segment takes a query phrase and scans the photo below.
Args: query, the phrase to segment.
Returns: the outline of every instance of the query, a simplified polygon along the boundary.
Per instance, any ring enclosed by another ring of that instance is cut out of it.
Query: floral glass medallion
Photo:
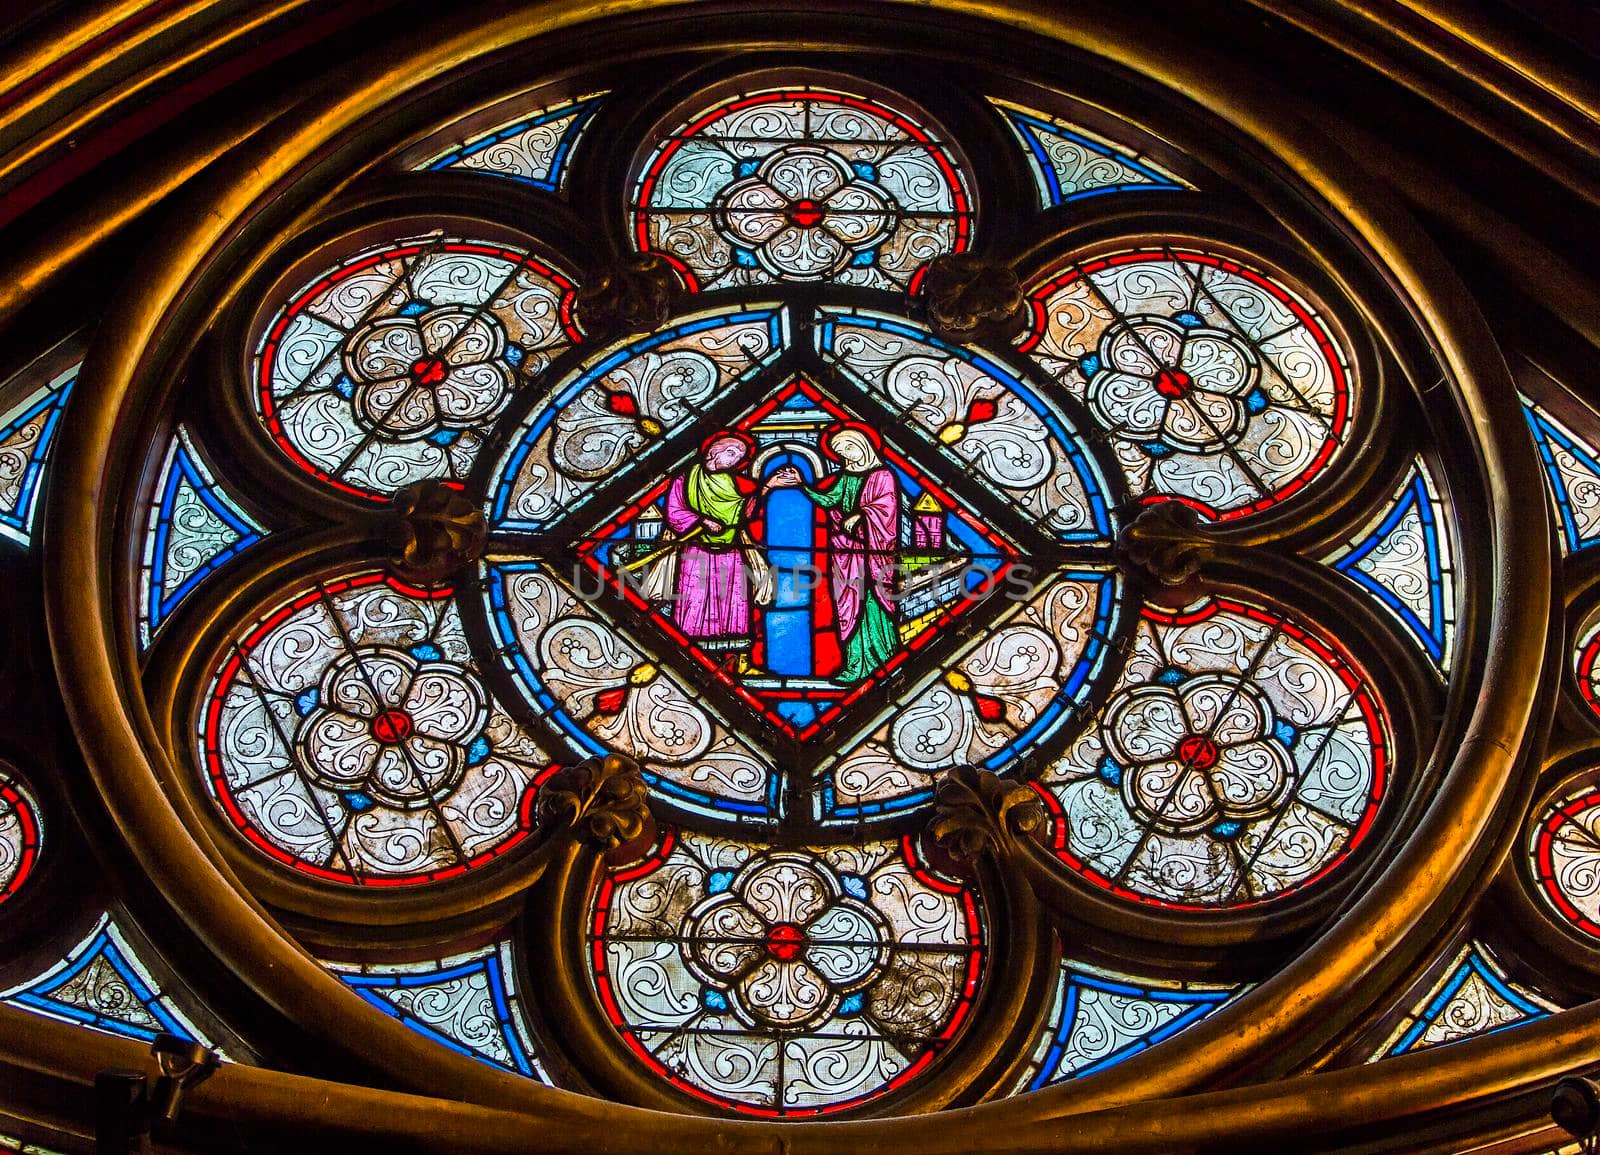
[[[200,722],[201,755],[211,795],[224,817],[269,857],[323,879],[354,884],[418,883],[451,876],[486,863],[523,839],[532,827],[532,797],[548,763],[530,738],[491,698],[471,654],[449,589],[423,591],[372,573],[317,584],[281,605],[239,636],[223,654]]]
[[[1253,606],[1217,597],[1179,613],[1146,609],[1123,672],[1096,720],[1042,778],[1042,793],[1056,815],[1055,847],[1060,858],[1093,884],[1136,902],[1197,909],[1247,905],[1290,893],[1327,874],[1367,837],[1386,789],[1390,745],[1387,720],[1369,679],[1328,640],[1300,624]]]
[[[433,478],[459,479],[468,473],[488,430],[518,389],[581,335],[570,315],[575,284],[564,274],[524,250],[436,233],[365,249],[326,270],[294,292],[265,327],[255,362],[257,414],[278,447],[298,466],[344,492],[376,500],[417,481]]]
[[[1348,357],[1319,313],[1277,279],[1229,258],[1198,251],[1169,249],[1119,253],[1074,265],[1032,293],[1036,328],[1020,345],[1084,403],[1105,433],[1134,493],[1147,500],[1179,499],[1209,517],[1230,518],[1265,509],[1299,490],[1321,473],[1348,435],[1353,410]]]
[[[759,91],[706,110],[667,136],[644,166],[633,207],[634,242],[641,251],[660,252],[679,264],[697,288],[709,289],[777,281],[829,281],[889,289],[906,288],[930,259],[942,253],[965,251],[972,239],[972,208],[966,180],[950,151],[930,129],[881,101],[820,88]]]
[[[925,1070],[959,1033],[981,982],[985,955],[984,915],[971,891],[934,873],[918,859],[910,839],[786,852],[674,830],[645,862],[607,875],[595,893],[590,920],[595,989],[605,1013],[635,1057],[689,1095],[751,1114],[800,1116],[840,1110],[905,1085]]]

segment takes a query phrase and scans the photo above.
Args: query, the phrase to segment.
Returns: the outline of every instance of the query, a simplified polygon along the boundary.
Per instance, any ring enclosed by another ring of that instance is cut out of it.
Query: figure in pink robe
[[[752,634],[752,592],[741,540],[758,488],[737,472],[753,456],[754,442],[741,433],[726,431],[714,434],[703,444],[700,461],[672,482],[665,501],[665,524],[680,543],[671,616],[680,630],[704,650],[741,650],[749,647]]]

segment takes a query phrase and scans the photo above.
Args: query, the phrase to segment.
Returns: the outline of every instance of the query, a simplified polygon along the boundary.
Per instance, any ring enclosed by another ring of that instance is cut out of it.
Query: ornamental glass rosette
[[[140,564],[119,604],[174,806],[213,862],[335,975],[343,1006],[428,1040],[427,1056],[659,1110],[786,1121],[916,1114],[1156,1066],[1169,1039],[1226,1031],[1383,872],[1430,807],[1484,643],[1469,625],[1483,603],[1485,552],[1464,547],[1465,425],[1410,387],[1439,373],[1382,307],[1390,284],[1333,227],[1219,220],[1252,187],[1090,102],[1019,84],[929,83],[809,55],[796,67],[750,72],[731,62],[514,85],[450,121],[408,125],[372,170],[259,251],[169,396],[151,407],[126,543]],[[1530,918],[1573,940],[1600,936],[1595,787],[1575,765],[1522,834]],[[2,392],[21,528],[65,386]],[[50,853],[32,796],[0,776],[0,901]],[[1525,993],[1473,934],[1449,945],[1455,969],[1414,969],[1431,991]],[[1575,704],[1594,708],[1600,613],[1585,603],[1571,656]],[[1373,1010],[1363,1057],[1422,1020],[1413,1001]]]

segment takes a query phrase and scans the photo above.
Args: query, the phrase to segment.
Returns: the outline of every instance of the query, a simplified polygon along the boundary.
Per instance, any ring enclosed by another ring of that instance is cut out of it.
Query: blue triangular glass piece
[[[446,960],[431,970],[421,967],[397,973],[340,973],[338,977],[370,1003],[421,1035],[489,1065],[535,1077],[541,1076],[513,1021],[512,998],[498,953],[490,953],[473,958]],[[475,1029],[462,1031],[463,1024]],[[492,1024],[491,1030],[477,1029]]]
[[[1433,989],[1407,1028],[1396,1039],[1386,1054],[1390,1056],[1426,1049],[1496,1032],[1548,1016],[1552,1011],[1509,982],[1480,946],[1473,942],[1463,952],[1459,961]]]
[[[1210,1014],[1234,996],[1235,991],[1175,989],[1104,977],[1064,966],[1057,998],[1059,1017],[1055,1020],[1054,1036],[1028,1089],[1033,1089],[1104,1070],[1168,1039]]]
[[[140,634],[146,645],[164,620],[205,578],[264,536],[264,530],[219,487],[194,452],[183,429],[175,437],[151,512],[146,546],[145,611]]]
[[[124,952],[107,923],[59,966],[30,986],[7,996],[7,1001],[55,1017],[125,1037],[151,1042],[162,1032],[197,1042],[192,1032],[176,1018],[130,958]]]
[[[0,449],[24,460],[19,479],[0,487],[0,535],[9,537],[26,547],[29,543],[45,470],[52,449],[60,418],[75,383],[78,367],[74,366],[42,389],[31,392],[17,405],[0,415]]]
[[[1003,107],[1005,118],[1024,146],[1044,207],[1049,207],[1110,192],[1139,189],[1175,190],[1184,185],[1152,165],[1061,121],[1014,107]]]
[[[1563,547],[1570,554],[1600,542],[1600,451],[1535,404],[1524,402],[1524,412],[1541,457]]]
[[[1441,513],[1420,460],[1399,492],[1363,537],[1352,543],[1344,553],[1329,560],[1339,570],[1379,602],[1416,639],[1430,659],[1443,668],[1447,663],[1453,619],[1452,592],[1448,562],[1450,544],[1441,523]]]

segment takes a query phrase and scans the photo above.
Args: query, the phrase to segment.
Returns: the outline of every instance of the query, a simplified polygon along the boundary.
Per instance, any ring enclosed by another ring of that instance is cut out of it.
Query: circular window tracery
[[[873,246],[872,174],[842,170],[803,139],[775,149],[721,192],[721,229],[778,215],[777,231],[744,239],[757,262],[724,283],[762,286],[742,299],[729,293],[550,371],[571,341],[570,284],[557,296],[551,343],[519,363],[497,297],[356,315],[332,342],[340,374],[324,391],[376,453],[408,453],[452,432],[465,448],[445,466],[396,465],[386,478],[444,477],[485,507],[493,538],[482,565],[451,576],[455,591],[388,589],[430,603],[460,643],[433,656],[387,633],[352,633],[335,657],[309,659],[278,733],[231,753],[255,772],[293,773],[302,797],[253,810],[234,801],[220,742],[201,752],[227,816],[272,857],[330,881],[422,883],[463,873],[528,837],[535,785],[549,762],[617,752],[637,758],[684,845],[739,822],[749,857],[716,877],[664,941],[719,1030],[681,1036],[659,1017],[615,1015],[613,1024],[641,1061],[692,1095],[728,1108],[794,1116],[863,1106],[923,1073],[981,1001],[974,976],[942,1027],[855,1042],[853,1032],[893,981],[904,929],[851,889],[860,878],[835,862],[845,833],[882,840],[925,821],[939,775],[963,763],[1018,777],[1062,772],[1091,731],[1117,765],[1116,802],[1149,842],[1206,844],[1208,855],[1175,854],[1118,892],[1145,905],[1231,910],[1311,888],[1365,840],[1386,793],[1391,743],[1375,689],[1329,637],[1303,631],[1304,658],[1360,704],[1324,718],[1235,665],[1130,687],[1122,650],[1160,614],[1140,616],[1112,545],[1132,516],[1127,497],[1181,496],[1227,519],[1261,511],[1312,481],[1347,437],[1356,386],[1331,326],[1274,278],[1240,262],[1132,237],[1136,255],[1236,277],[1187,311],[1130,295],[1073,369],[1053,365],[1044,346],[1000,355],[938,339],[899,292],[902,280],[796,264],[824,249],[761,247],[788,230]],[[450,848],[450,809],[470,793],[495,726],[516,739],[479,842]],[[1241,497],[1159,470],[1170,459],[1268,461],[1281,471]],[[784,870],[830,900],[821,913],[767,909],[746,894]],[[795,554],[809,554],[818,574],[805,604],[757,593],[763,564],[777,587]],[[792,669],[768,622],[783,612],[811,628],[810,666]],[[733,607],[681,605],[694,565],[710,585],[723,565]],[[696,469],[702,488],[721,452],[735,456],[731,494],[687,497]],[[806,509],[805,534],[786,538],[769,500],[786,492]],[[903,584],[961,560],[955,592],[924,579],[925,603],[906,603]],[[713,550],[666,549],[678,571],[644,588],[666,546],[688,531]],[[894,501],[875,532],[866,481],[875,468]],[[1276,406],[1284,428],[1325,430],[1316,446],[1261,431]],[[291,809],[328,836],[263,828]],[[988,910],[957,944],[981,961]],[[763,507],[723,518],[698,507],[751,501],[753,486]],[[677,489],[699,526],[667,529]],[[320,474],[359,490],[361,478],[330,457]],[[1024,564],[1041,570],[1019,595],[1000,580]],[[383,820],[406,854],[362,842]],[[1349,745],[1336,774],[1309,741]],[[1096,882],[1089,858],[1072,862],[1070,824],[1061,831],[1068,866]],[[832,279],[855,287],[789,292],[788,283]],[[849,1071],[833,1084],[799,1073],[818,1065]],[[1240,601],[1226,612],[1263,613],[1288,637],[1298,628]],[[1271,562],[1242,566],[1272,592]],[[246,654],[271,643],[265,632],[240,641]],[[217,684],[208,712],[241,687]],[[874,563],[894,554],[895,572],[880,581]],[[456,226],[422,240],[482,235]],[[1246,864],[1232,885],[1220,860]],[[734,1055],[718,1031],[749,1043]],[[801,480],[766,489],[786,469]]]

